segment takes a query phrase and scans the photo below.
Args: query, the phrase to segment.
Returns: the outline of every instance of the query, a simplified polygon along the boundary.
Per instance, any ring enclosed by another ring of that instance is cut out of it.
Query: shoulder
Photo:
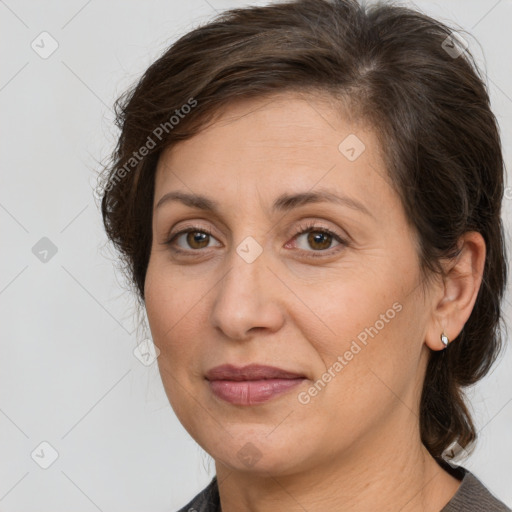
[[[207,487],[198,494],[186,505],[177,512],[220,512],[220,501],[216,476],[215,476]]]
[[[456,493],[440,512],[512,512],[512,510],[492,494],[476,476],[468,470],[462,467],[457,468],[462,476],[461,484]]]

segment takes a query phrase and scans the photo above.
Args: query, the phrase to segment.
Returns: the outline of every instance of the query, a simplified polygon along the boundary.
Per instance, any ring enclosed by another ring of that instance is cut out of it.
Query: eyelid
[[[340,250],[339,247],[347,247],[350,243],[350,239],[347,235],[343,235],[331,228],[319,224],[319,221],[308,220],[303,224],[299,225],[298,230],[293,236],[291,240],[294,240],[305,233],[310,232],[316,232],[325,233],[329,235],[338,242],[338,245],[325,250],[317,250],[319,251],[299,249],[299,251],[307,253],[313,257],[328,257],[336,253]]]
[[[294,227],[290,241],[294,240],[305,233],[312,231],[323,232],[331,236],[338,241],[338,245],[332,248],[317,251],[313,250],[297,249],[303,253],[307,253],[313,257],[318,257],[332,255],[333,250],[340,246],[345,247],[349,245],[350,238],[346,235],[342,235],[333,229],[319,224],[320,221],[307,220]],[[213,230],[207,226],[201,226],[197,224],[193,224],[183,226],[177,231],[169,233],[162,244],[171,246],[178,237],[190,232],[199,232],[204,233],[215,239],[217,242],[221,243],[213,233]],[[198,254],[209,248],[197,249],[183,249],[178,247],[173,249],[177,252],[187,253],[189,254],[194,253]],[[290,243],[286,241],[286,246]]]
[[[343,240],[344,236],[340,233],[339,233],[334,229],[320,224],[319,221],[310,220],[302,221],[303,223],[294,229],[297,230],[293,236],[294,238],[306,232],[311,231],[315,231],[326,232]]]
[[[167,235],[162,245],[171,245],[176,238],[180,236],[189,232],[198,232],[205,233],[216,240],[220,243],[216,236],[214,235],[213,231],[210,227],[206,226],[201,226],[197,224],[192,224],[183,226],[177,231],[172,232]],[[192,248],[190,251],[194,251]],[[182,250],[185,252],[188,250]],[[195,252],[199,252],[196,249]]]

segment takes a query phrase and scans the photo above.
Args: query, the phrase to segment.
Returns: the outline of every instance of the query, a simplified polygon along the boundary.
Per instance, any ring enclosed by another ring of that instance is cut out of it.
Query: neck
[[[428,452],[419,439],[419,427],[414,421],[408,429],[404,429],[403,417],[393,424],[403,425],[401,430],[390,428],[386,431],[379,429],[378,435],[365,435],[339,454],[334,454],[329,464],[324,464],[284,475],[271,469],[254,472],[235,470],[217,462],[216,466],[220,497],[223,512],[275,512],[285,510],[292,512],[318,512],[328,510],[343,512],[365,512],[369,510],[411,512],[439,512],[457,491],[460,482],[443,469]]]

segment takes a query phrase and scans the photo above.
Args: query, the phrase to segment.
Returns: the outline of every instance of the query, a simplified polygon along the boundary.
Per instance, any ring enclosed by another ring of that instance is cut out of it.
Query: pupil
[[[199,232],[189,232],[187,238],[187,243],[192,247],[201,247],[201,248],[208,245],[208,234]]]
[[[320,244],[320,249],[329,247],[330,243],[329,238],[331,236],[324,233],[316,232],[311,232],[308,237],[308,239],[309,243],[313,246]],[[323,237],[324,242],[322,243],[321,241]]]

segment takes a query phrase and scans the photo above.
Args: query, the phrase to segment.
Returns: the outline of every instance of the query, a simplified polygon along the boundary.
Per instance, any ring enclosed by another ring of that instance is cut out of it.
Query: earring
[[[443,350],[447,348],[450,341],[449,339],[443,331],[440,337],[441,340],[444,345],[444,349]]]

